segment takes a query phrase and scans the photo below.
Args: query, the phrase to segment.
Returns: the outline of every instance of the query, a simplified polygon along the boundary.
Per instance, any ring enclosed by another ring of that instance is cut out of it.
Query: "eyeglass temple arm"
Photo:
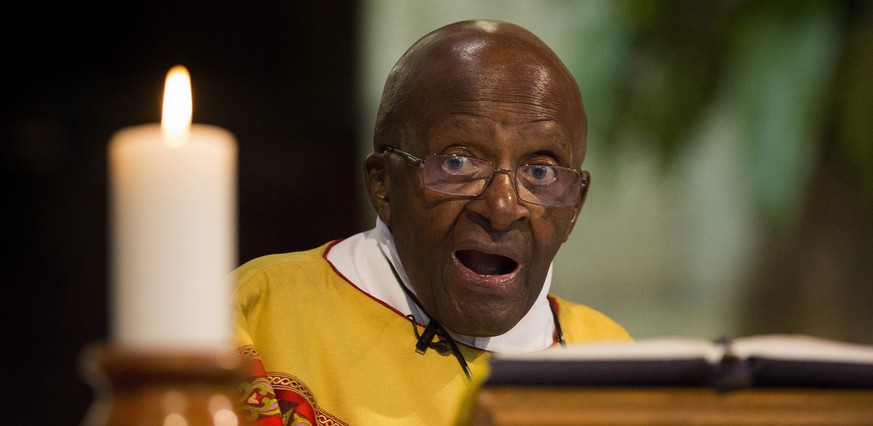
[[[413,164],[420,167],[424,165],[424,160],[416,157],[411,154],[401,150],[387,144],[384,148],[383,153],[385,151],[400,155],[408,161]]]

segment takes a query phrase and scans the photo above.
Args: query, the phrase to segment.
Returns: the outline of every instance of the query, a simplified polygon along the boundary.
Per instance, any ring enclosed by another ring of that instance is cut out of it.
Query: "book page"
[[[661,337],[640,340],[633,342],[592,343],[569,345],[565,348],[555,347],[543,351],[514,353],[500,353],[494,355],[495,359],[525,361],[593,361],[674,360],[703,359],[712,363],[717,362],[722,358],[724,351],[722,345],[708,340],[680,337]]]
[[[734,339],[730,343],[730,352],[736,356],[743,359],[752,357],[800,361],[838,362],[842,363],[873,364],[873,346],[839,341],[806,335],[796,334],[765,334],[750,336]]]
[[[641,339],[634,342],[593,343],[570,345],[565,348],[555,347],[543,351],[495,354],[494,358],[506,360],[539,360],[562,361],[605,360],[655,360],[704,359],[711,363],[719,363],[726,354],[742,359],[753,357],[788,360],[834,362],[873,364],[873,345],[856,344],[800,334],[762,334],[717,341],[675,336],[670,336]]]

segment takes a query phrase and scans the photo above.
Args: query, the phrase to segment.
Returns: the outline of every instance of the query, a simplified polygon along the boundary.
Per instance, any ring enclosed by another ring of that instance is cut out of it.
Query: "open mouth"
[[[471,250],[461,250],[456,252],[457,259],[466,267],[477,274],[486,276],[503,275],[511,273],[518,267],[518,263],[508,257]]]

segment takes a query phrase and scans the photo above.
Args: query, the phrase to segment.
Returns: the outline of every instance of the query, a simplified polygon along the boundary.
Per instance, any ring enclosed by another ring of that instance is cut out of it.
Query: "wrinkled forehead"
[[[407,80],[406,93],[414,99],[412,105],[421,124],[425,124],[436,117],[447,113],[479,115],[484,111],[506,111],[506,116],[521,122],[554,121],[559,125],[567,127],[567,134],[576,139],[584,139],[584,112],[578,88],[572,76],[557,56],[540,40],[528,32],[476,26],[471,25],[455,31],[434,33],[424,38],[409,51],[403,71]]]

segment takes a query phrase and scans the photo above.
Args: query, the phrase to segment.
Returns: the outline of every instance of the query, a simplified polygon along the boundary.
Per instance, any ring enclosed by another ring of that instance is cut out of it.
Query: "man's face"
[[[440,94],[428,94],[429,103],[417,115],[415,136],[398,147],[420,158],[433,154],[456,154],[491,161],[495,168],[511,170],[511,174],[496,173],[482,195],[473,198],[445,195],[425,189],[421,169],[397,155],[383,154],[389,165],[388,191],[390,214],[380,214],[392,231],[400,258],[417,295],[428,312],[451,331],[476,336],[499,335],[511,329],[528,311],[541,291],[550,265],[557,251],[569,234],[582,200],[569,207],[546,207],[519,200],[515,185],[515,170],[520,164],[545,162],[571,168],[578,167],[584,154],[583,140],[578,131],[578,118],[553,106],[566,104],[561,90],[557,90],[543,74],[502,67],[490,82],[464,83],[467,71],[450,71],[444,74],[453,84],[442,84]],[[544,95],[530,96],[533,82],[546,89]],[[537,82],[528,77],[535,74]]]

